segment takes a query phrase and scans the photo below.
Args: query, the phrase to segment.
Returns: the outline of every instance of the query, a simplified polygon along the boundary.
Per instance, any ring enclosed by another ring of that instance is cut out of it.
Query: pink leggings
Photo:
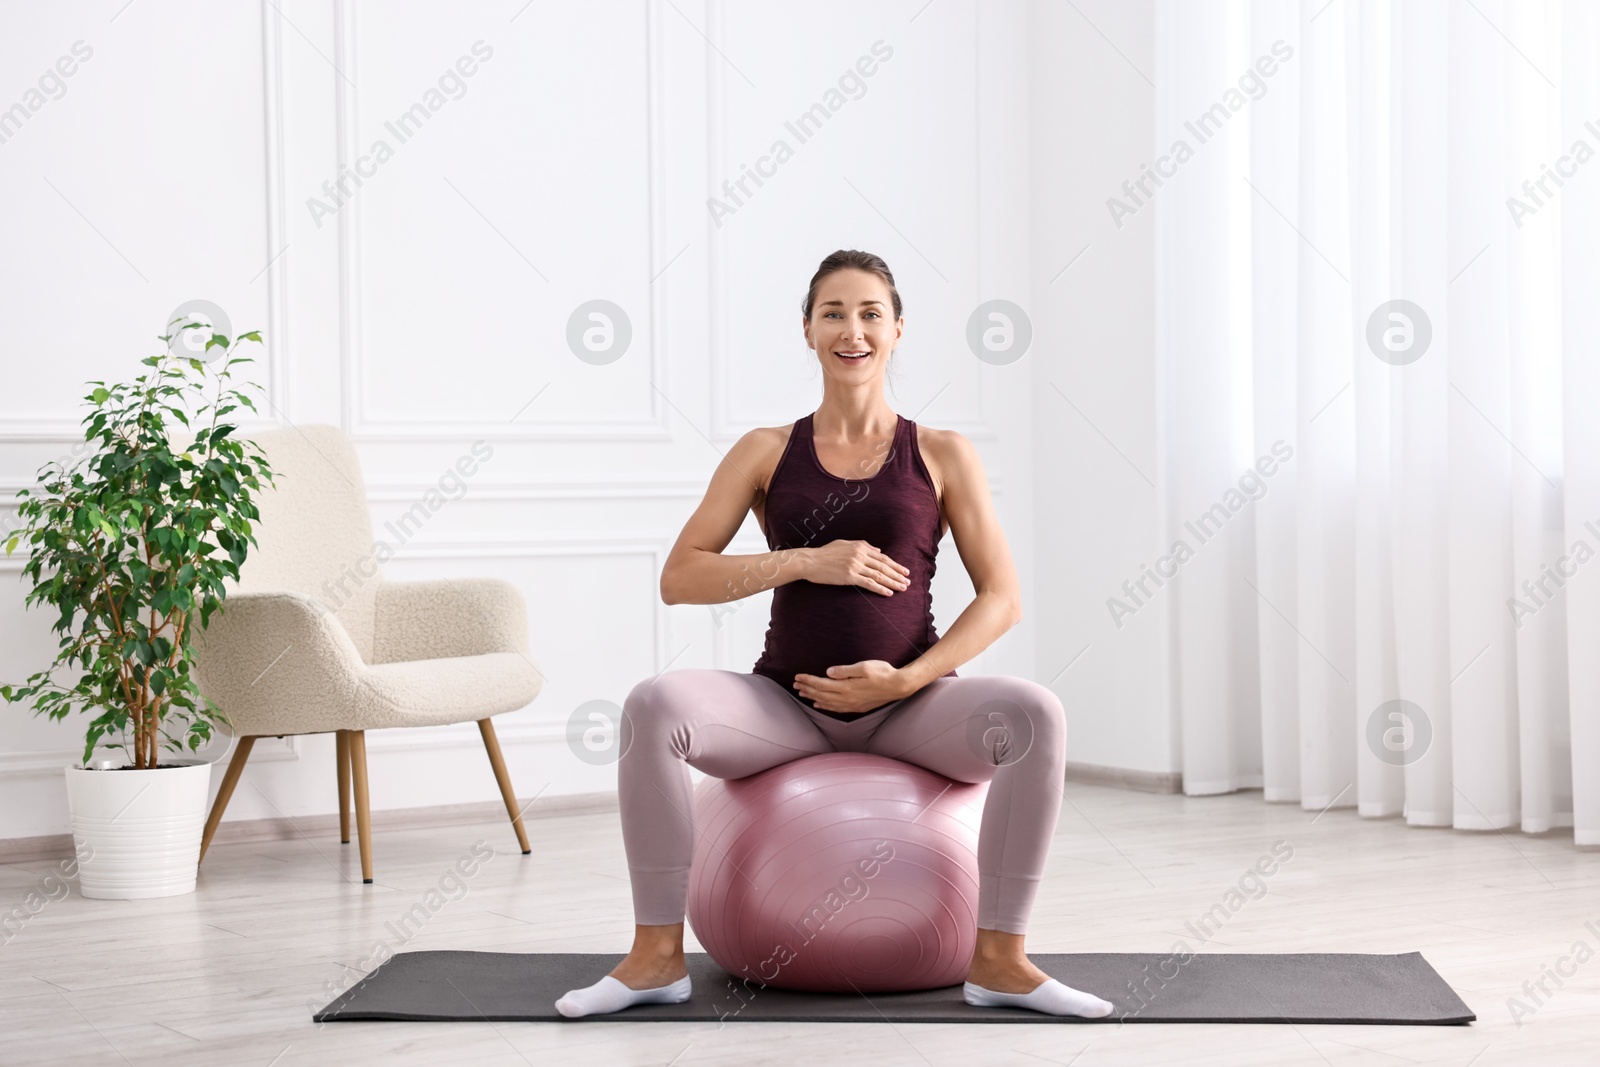
[[[837,751],[867,752],[900,759],[961,782],[991,781],[982,817],[979,841],[979,928],[1024,934],[1055,828],[1063,795],[1066,731],[1062,703],[1051,690],[1035,682],[1011,676],[940,677],[908,697],[847,721],[820,714],[767,676],[714,669],[678,669],[638,683],[626,698],[619,740],[618,782],[622,829],[637,925],[665,925],[683,922],[695,839],[694,801],[688,765],[720,779],[742,778],[804,756]]]

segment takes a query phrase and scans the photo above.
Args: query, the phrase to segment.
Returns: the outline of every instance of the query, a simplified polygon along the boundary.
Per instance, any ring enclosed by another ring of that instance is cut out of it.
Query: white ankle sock
[[[967,1004],[986,1007],[1003,1006],[1018,1007],[1055,1015],[1072,1015],[1090,1018],[1100,1018],[1110,1014],[1115,1005],[1094,995],[1066,985],[1053,978],[1049,978],[1032,991],[1022,994],[999,993],[969,982],[964,983],[963,998]]]
[[[611,975],[606,975],[590,986],[569,991],[554,1003],[560,1015],[571,1018],[594,1014],[612,1013],[637,1004],[666,1003],[682,1003],[689,999],[691,992],[691,980],[688,975],[668,985],[649,989],[635,990]]]

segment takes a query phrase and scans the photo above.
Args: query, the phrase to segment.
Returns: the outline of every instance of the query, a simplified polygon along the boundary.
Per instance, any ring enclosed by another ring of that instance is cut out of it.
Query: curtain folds
[[[1536,832],[1572,826],[1576,844],[1600,844],[1600,357],[1600,4],[1573,0],[1219,0],[1207,4],[1165,0],[1157,8],[1156,242],[1163,555],[1168,558],[1168,670],[1186,793],[1262,787],[1266,799],[1403,817],[1412,825]]]

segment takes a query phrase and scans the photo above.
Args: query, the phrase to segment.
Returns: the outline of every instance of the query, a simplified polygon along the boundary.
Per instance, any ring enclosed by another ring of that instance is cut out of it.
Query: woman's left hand
[[[812,700],[817,709],[852,714],[863,713],[906,696],[910,693],[903,671],[882,660],[869,660],[828,668],[826,677],[797,673],[793,687],[800,696]]]

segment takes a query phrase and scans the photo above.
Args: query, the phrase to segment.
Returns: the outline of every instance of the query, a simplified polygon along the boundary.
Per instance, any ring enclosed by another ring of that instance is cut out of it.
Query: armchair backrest
[[[376,592],[381,577],[363,482],[354,445],[339,428],[327,425],[306,425],[250,435],[266,455],[276,475],[276,487],[262,489],[258,499],[259,519],[253,526],[257,540],[240,572],[239,592],[293,592],[317,599],[334,612],[367,662],[373,656]]]

